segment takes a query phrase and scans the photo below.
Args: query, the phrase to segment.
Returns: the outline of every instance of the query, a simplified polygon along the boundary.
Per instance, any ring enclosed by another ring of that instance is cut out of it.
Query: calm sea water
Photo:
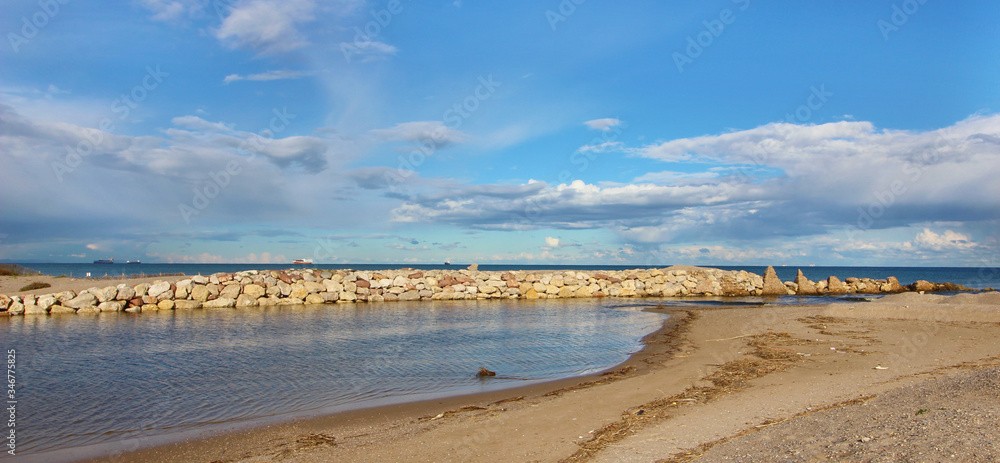
[[[59,461],[97,452],[135,448],[183,432],[199,432],[264,419],[287,418],[444,395],[491,390],[592,373],[614,366],[641,348],[641,338],[661,326],[666,316],[598,300],[546,301],[468,301],[254,308],[237,310],[166,311],[135,314],[115,313],[87,316],[7,317],[0,319],[0,336],[4,349],[16,349],[17,419],[17,453],[33,455],[36,461]],[[478,379],[474,374],[481,365],[499,373],[496,378]]]
[[[1000,268],[946,267],[801,267],[805,276],[815,281],[834,275],[842,280],[850,277],[884,279],[890,276],[896,276],[904,286],[917,280],[955,283],[978,289],[1000,287]],[[190,275],[206,275],[218,272],[234,272],[242,270],[287,269],[291,264],[123,264],[82,264],[26,263],[22,265],[49,275],[83,277],[89,272],[92,276],[179,273]],[[407,267],[422,269],[464,269],[464,265],[364,264],[340,265],[336,264],[313,264],[308,268],[334,269],[381,270]],[[510,271],[517,270],[555,270],[562,269],[585,270],[618,270],[633,269],[637,266],[597,266],[591,265],[575,266],[557,265],[553,266],[497,265],[479,265],[480,270]],[[793,280],[799,267],[791,266],[776,267],[777,275],[784,281]],[[727,270],[744,270],[761,275],[765,272],[766,266],[719,266]]]

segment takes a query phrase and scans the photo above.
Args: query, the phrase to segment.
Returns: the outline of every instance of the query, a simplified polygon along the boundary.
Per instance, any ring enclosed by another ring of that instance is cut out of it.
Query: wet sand
[[[1000,366],[1000,293],[945,296],[909,294],[890,295],[876,302],[825,306],[712,308],[673,310],[666,326],[646,338],[647,348],[610,373],[495,392],[368,409],[219,434],[106,457],[94,461],[344,462],[363,461],[710,461],[772,461],[760,448],[777,447],[793,460],[843,459],[843,439],[854,439],[852,429],[823,434],[845,417],[832,413],[869,413],[864,404],[901,404],[897,415],[879,414],[887,428],[908,429],[907,419],[960,420],[964,434],[980,437],[954,440],[946,451],[968,461],[990,461],[1000,436],[994,420],[978,419],[996,410],[970,407],[986,394],[1000,395],[989,381],[965,378]],[[940,439],[912,439],[903,431],[876,436],[859,426],[856,439],[878,439],[878,447],[852,455],[862,461],[877,461],[889,452],[902,462],[940,454]],[[916,412],[946,402],[963,410],[958,416]],[[955,382],[977,386],[970,397],[946,399]],[[917,402],[906,388],[916,388],[925,402]],[[806,442],[800,436],[811,428],[814,438]],[[983,448],[984,439],[995,443]]]

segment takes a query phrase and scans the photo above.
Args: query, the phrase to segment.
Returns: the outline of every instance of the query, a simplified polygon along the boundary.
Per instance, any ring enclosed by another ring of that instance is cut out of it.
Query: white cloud
[[[349,60],[353,60],[355,56],[362,56],[362,62],[369,62],[387,58],[398,54],[398,48],[389,44],[374,40],[368,40],[364,41],[342,42],[338,45],[345,54]]]
[[[661,171],[638,175],[632,184],[574,182],[555,186],[537,182],[520,185],[534,188],[517,191],[506,185],[511,195],[499,198],[468,187],[414,196],[393,211],[395,221],[447,223],[474,228],[502,230],[603,228],[616,231],[627,242],[651,244],[665,241],[700,242],[707,240],[752,240],[764,236],[800,237],[834,235],[857,242],[862,235],[885,229],[906,229],[932,222],[949,221],[965,225],[995,221],[1000,202],[1000,116],[976,116],[942,129],[924,132],[876,131],[869,122],[848,122],[819,125],[772,124],[744,131],[669,141],[637,150],[637,154],[671,162],[685,156],[701,160],[709,169],[690,172]],[[935,241],[927,234],[921,242],[930,247]]]
[[[558,248],[560,245],[560,241],[558,238],[550,237],[546,236],[544,240],[545,240],[545,246],[546,246],[550,248]]]
[[[440,121],[418,121],[401,123],[393,127],[385,129],[377,129],[370,132],[373,136],[386,141],[398,141],[413,142],[436,149],[443,148],[453,144],[461,143],[468,140],[468,136],[460,131],[449,127]]]
[[[914,238],[914,242],[919,248],[937,251],[962,250],[972,248],[977,245],[966,235],[949,230],[939,234],[926,228]]]
[[[202,10],[204,6],[202,0],[142,0],[142,5],[153,13],[152,19],[156,21],[169,22],[175,22]]]
[[[250,48],[265,54],[272,54],[290,51],[307,45],[308,41],[303,33],[299,30],[299,26],[314,20],[317,7],[315,0],[247,0],[237,4],[224,19],[215,33],[216,37],[228,46],[235,48]]]
[[[623,143],[615,141],[607,141],[601,143],[583,146],[577,149],[577,152],[582,153],[604,153],[610,151],[621,150],[623,146]]]
[[[236,74],[227,75],[222,82],[227,85],[233,82],[245,80],[250,81],[266,81],[292,79],[297,79],[312,76],[317,73],[310,71],[276,70],[243,76]]]
[[[593,130],[606,131],[610,131],[614,127],[621,125],[623,123],[621,120],[614,118],[604,118],[600,119],[597,119],[584,122],[587,127]]]

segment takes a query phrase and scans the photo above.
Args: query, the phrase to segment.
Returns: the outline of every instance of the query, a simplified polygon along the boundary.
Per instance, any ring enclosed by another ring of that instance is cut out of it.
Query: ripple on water
[[[542,380],[586,374],[613,366],[641,347],[640,338],[659,327],[665,316],[630,307],[614,307],[599,300],[404,303],[299,307],[264,307],[242,310],[163,311],[138,314],[104,314],[88,317],[12,317],[0,321],[0,333],[18,353],[19,451],[29,453],[122,440],[227,422],[251,420],[280,415],[346,409],[366,401],[431,393],[488,390],[517,384],[523,380]],[[481,365],[501,373],[502,377],[483,382],[473,376]]]

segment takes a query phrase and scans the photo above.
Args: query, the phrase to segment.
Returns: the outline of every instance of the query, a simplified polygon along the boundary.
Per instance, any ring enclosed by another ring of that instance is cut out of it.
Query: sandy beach
[[[109,286],[116,286],[123,283],[132,286],[142,283],[152,283],[156,281],[166,281],[172,284],[189,276],[162,276],[138,278],[121,278],[99,279],[59,277],[47,275],[24,275],[22,276],[0,276],[0,293],[11,296],[31,294],[36,295],[56,293],[69,290],[76,292],[95,287],[101,288]],[[24,287],[35,282],[49,284],[49,287],[26,291],[19,291]]]
[[[698,308],[669,311],[672,317],[662,329],[646,337],[647,348],[608,374],[496,392],[369,409],[208,436],[95,460],[144,462],[165,461],[243,462],[526,461],[835,461],[995,461],[1000,458],[1000,400],[1000,292],[951,296],[908,294],[890,295],[876,302],[797,307]]]

